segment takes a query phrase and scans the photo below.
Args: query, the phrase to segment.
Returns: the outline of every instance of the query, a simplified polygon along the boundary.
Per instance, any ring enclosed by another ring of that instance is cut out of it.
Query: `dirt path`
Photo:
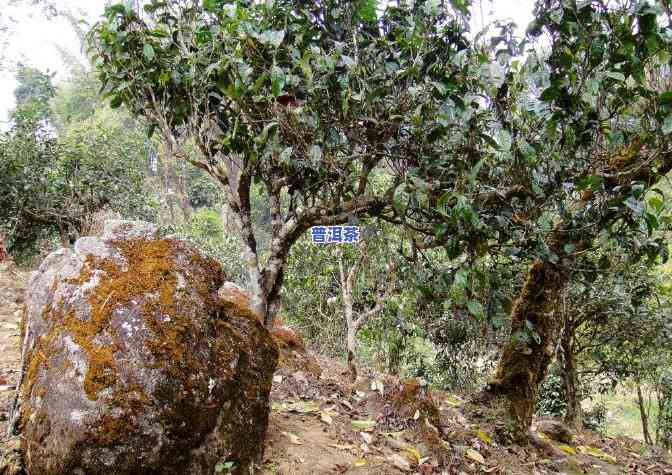
[[[7,424],[9,404],[13,397],[15,388],[18,381],[20,360],[20,324],[24,294],[28,273],[20,271],[12,264],[5,262],[0,262],[0,466],[4,457],[9,457],[16,447],[16,439],[7,437]],[[6,473],[12,473],[8,468]]]

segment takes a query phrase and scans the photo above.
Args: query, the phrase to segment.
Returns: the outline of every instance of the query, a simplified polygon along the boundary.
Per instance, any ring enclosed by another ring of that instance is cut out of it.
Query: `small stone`
[[[112,219],[104,222],[102,239],[107,240],[128,240],[141,238],[150,240],[158,238],[158,230],[157,226],[151,223],[140,221],[136,221]]]

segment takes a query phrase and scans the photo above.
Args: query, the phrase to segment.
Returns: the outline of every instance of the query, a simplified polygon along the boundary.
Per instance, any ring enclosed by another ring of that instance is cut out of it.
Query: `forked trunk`
[[[525,284],[512,310],[511,321],[511,336],[502,353],[494,379],[490,383],[486,391],[494,396],[504,396],[508,403],[508,411],[518,435],[526,434],[532,422],[539,385],[545,378],[548,367],[554,356],[562,321],[557,309],[559,298],[567,282],[567,275],[553,263],[536,261],[531,267]]]

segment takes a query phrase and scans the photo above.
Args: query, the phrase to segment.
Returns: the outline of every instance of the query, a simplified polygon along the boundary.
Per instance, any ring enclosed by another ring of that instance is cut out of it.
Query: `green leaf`
[[[126,7],[125,5],[121,3],[116,3],[118,4],[114,4],[109,7],[107,13],[110,14],[110,13],[115,14],[125,14],[126,12]]]
[[[465,14],[465,15],[469,13],[469,9],[470,1],[468,0],[450,0],[451,5],[457,10],[463,14]]]
[[[258,36],[259,41],[265,44],[269,44],[277,48],[280,46],[285,37],[285,30],[268,30]]]
[[[672,132],[672,114],[669,114],[665,119],[662,126],[662,133],[664,134],[668,134]]]
[[[377,21],[377,0],[360,0],[357,9],[357,15],[363,20],[369,22],[373,22]]]
[[[156,130],[157,126],[156,124],[152,124],[147,127],[147,133],[146,131],[147,138],[151,138],[154,134],[155,130]]]
[[[309,150],[309,155],[311,160],[315,163],[319,162],[321,160],[322,156],[322,150],[320,146],[318,145],[312,145]]]
[[[475,300],[469,300],[467,303],[467,307],[470,313],[475,317],[480,320],[484,319],[485,315],[483,307],[481,303]]]
[[[644,208],[641,202],[635,198],[631,196],[626,199],[624,203],[628,208],[632,210],[634,214],[638,215],[642,215]]]
[[[602,183],[602,178],[596,175],[592,175],[584,178],[580,180],[576,183],[577,190],[581,191],[585,189],[590,188],[594,191],[598,191]]]
[[[114,95],[110,102],[110,107],[113,109],[119,108],[122,104],[122,99],[120,95]]]
[[[619,81],[625,81],[625,77],[622,73],[618,72],[610,71],[606,73],[605,76]]]
[[[276,65],[271,69],[271,82],[272,96],[276,97],[280,96],[284,88],[286,80],[284,71]]]
[[[217,0],[203,0],[203,7],[206,11],[210,11],[213,12],[217,10],[219,1]]]
[[[664,204],[663,200],[660,197],[656,196],[652,196],[648,201],[649,206],[653,208],[656,212],[659,212],[663,210]]]
[[[663,93],[659,96],[659,101],[661,104],[668,105],[672,105],[672,91],[668,91]]]
[[[147,43],[145,43],[143,47],[143,54],[145,58],[149,61],[153,60],[155,56],[155,52],[151,44]]]
[[[560,91],[556,88],[552,86],[543,91],[539,99],[545,102],[550,102],[559,97],[560,93]]]

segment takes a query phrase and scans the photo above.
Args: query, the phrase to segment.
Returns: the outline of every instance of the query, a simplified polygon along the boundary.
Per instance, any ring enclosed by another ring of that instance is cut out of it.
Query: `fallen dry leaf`
[[[374,391],[378,391],[382,396],[384,392],[384,386],[382,381],[377,380],[373,380],[371,383],[371,390]]]
[[[397,468],[403,471],[409,472],[411,469],[410,463],[406,460],[406,458],[398,454],[392,454],[394,455],[390,456],[389,461]]]
[[[575,455],[576,453],[576,449],[568,445],[562,444],[557,445],[557,447],[564,452],[570,455]]]
[[[470,459],[479,463],[485,465],[485,460],[483,456],[477,451],[473,449],[469,448],[465,451],[465,456]]]
[[[613,464],[617,464],[618,462],[616,458],[612,456],[597,448],[586,446],[579,446],[575,448],[579,452],[583,454],[592,456]]]
[[[297,435],[290,432],[282,432],[282,434],[286,436],[290,441],[293,444],[298,445],[302,445],[303,443],[299,437]]]
[[[402,450],[408,455],[410,460],[415,464],[419,464],[422,458],[422,455],[416,448],[412,447],[406,447]]]
[[[321,412],[320,414],[320,418],[322,422],[326,422],[325,423],[330,425],[333,423],[333,419],[332,418],[329,414],[325,412]]]
[[[365,432],[360,432],[360,435],[365,442],[370,445],[373,441],[373,437],[374,438],[372,434]]]
[[[491,436],[484,431],[482,430],[478,430],[476,434],[478,438],[482,441],[487,444],[492,444],[493,440]]]
[[[334,444],[330,444],[329,447],[335,448],[340,450],[344,450],[348,451],[353,449],[355,447],[352,445]]]
[[[365,430],[374,427],[376,424],[376,422],[372,420],[352,420],[351,423],[354,428],[361,430]]]

